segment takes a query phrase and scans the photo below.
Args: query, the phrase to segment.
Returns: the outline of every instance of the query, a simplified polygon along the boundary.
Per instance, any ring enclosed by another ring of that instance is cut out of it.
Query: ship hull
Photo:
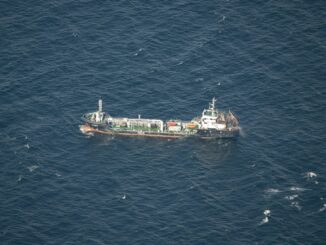
[[[195,133],[190,134],[188,133],[163,132],[142,131],[128,130],[118,130],[102,127],[94,127],[87,125],[81,125],[80,130],[84,133],[92,133],[108,135],[116,136],[139,137],[157,138],[172,139],[177,139],[189,137],[194,137],[204,139],[212,139],[229,138],[233,138],[237,136],[238,132],[235,130],[229,131],[231,130],[199,130]]]
[[[196,134],[199,137],[203,139],[213,139],[228,138],[232,138],[236,137],[239,133],[239,132],[238,128],[236,128],[231,130],[227,129],[226,130],[208,129],[199,129]]]

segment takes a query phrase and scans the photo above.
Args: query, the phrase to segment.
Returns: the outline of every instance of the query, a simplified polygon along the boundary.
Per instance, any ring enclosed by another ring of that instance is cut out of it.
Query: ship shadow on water
[[[234,153],[237,147],[237,139],[225,139],[203,140],[196,140],[192,139],[192,152],[191,158],[199,162],[203,167],[208,168],[213,168],[224,163],[228,158],[232,156],[232,153]]]

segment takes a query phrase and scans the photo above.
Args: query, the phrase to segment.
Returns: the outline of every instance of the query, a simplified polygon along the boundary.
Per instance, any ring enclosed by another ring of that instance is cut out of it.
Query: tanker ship
[[[174,139],[188,137],[195,137],[203,139],[208,139],[231,138],[236,137],[239,133],[239,123],[237,118],[231,111],[225,112],[219,111],[215,106],[216,100],[214,97],[209,104],[208,108],[204,109],[201,115],[189,121],[185,121],[177,119],[172,119],[165,121],[158,119],[148,119],[142,118],[138,114],[138,118],[114,117],[103,111],[103,104],[102,99],[99,99],[97,111],[84,114],[81,118],[84,124],[80,126],[80,131],[85,134],[102,134],[122,136],[132,136]]]

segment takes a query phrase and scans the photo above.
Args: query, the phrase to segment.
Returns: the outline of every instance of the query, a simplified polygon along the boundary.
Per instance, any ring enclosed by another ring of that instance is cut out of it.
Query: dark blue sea
[[[1,0],[0,8],[0,244],[188,244],[325,244],[326,235],[326,4],[324,0],[256,1],[225,0],[207,1],[180,0],[172,1],[119,1],[87,0],[19,1]],[[174,118],[189,120],[200,114],[214,95],[217,99],[217,107],[222,110],[232,110],[239,118],[241,129],[239,137],[232,140],[195,140],[191,139],[169,140],[84,135],[79,130],[83,113],[97,110],[97,100],[102,96],[104,103],[104,110],[115,116],[169,119]]]

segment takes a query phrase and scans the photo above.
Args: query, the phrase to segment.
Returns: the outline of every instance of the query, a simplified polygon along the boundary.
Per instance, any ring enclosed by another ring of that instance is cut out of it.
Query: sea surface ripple
[[[112,1],[96,0],[0,1],[0,161],[0,244],[324,244],[326,237],[326,149],[325,145],[326,123],[326,60],[326,6],[324,1],[275,1],[241,1],[237,0],[203,1],[184,0],[146,1],[132,0]],[[85,136],[79,132],[80,117],[83,113],[96,110],[97,100],[101,95],[104,101],[104,109],[114,116],[158,118],[167,119],[171,118],[190,119],[199,114],[214,95],[218,99],[217,108],[235,111],[241,122],[241,135],[235,140],[201,141],[183,139],[174,141],[95,136]]]

